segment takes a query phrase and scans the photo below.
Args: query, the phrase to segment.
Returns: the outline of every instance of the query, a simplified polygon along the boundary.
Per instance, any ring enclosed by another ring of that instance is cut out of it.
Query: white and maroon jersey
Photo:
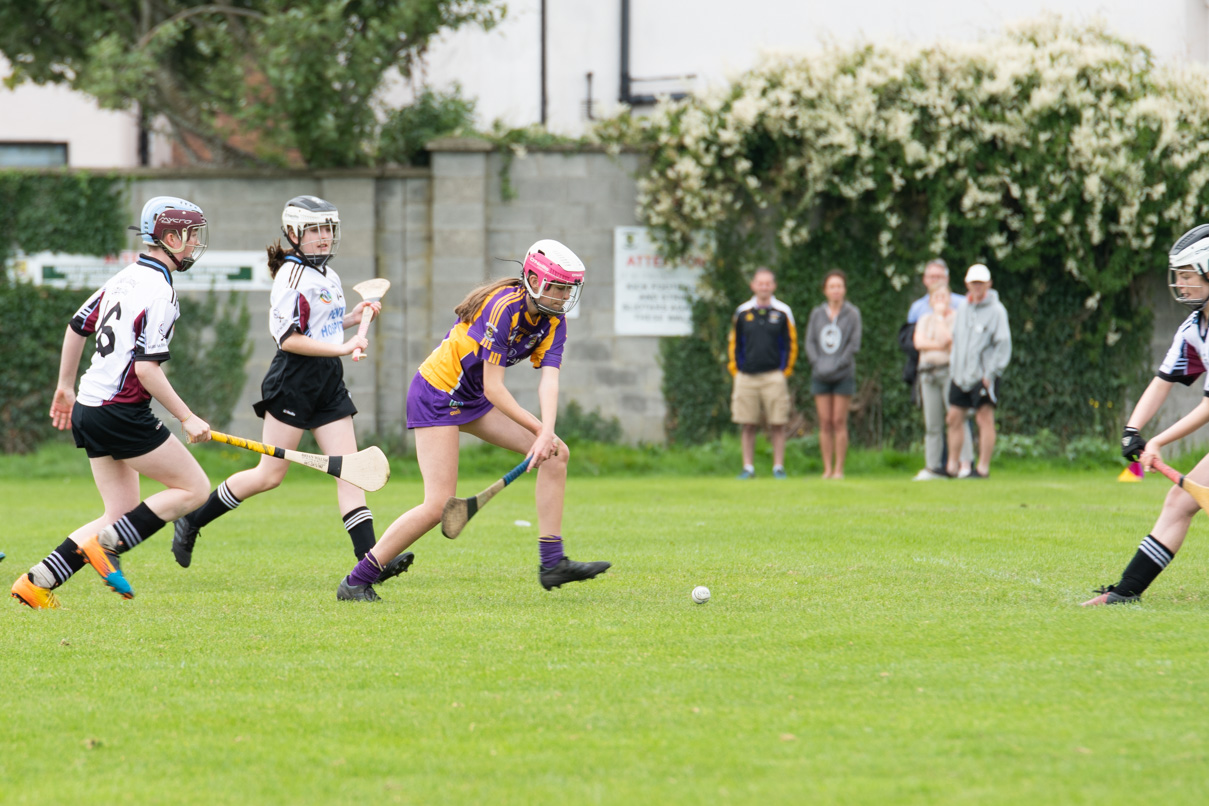
[[[345,301],[339,276],[329,265],[321,270],[307,265],[291,254],[276,273],[270,299],[269,330],[279,346],[291,333],[296,332],[322,342],[337,344],[344,344],[344,329]]]
[[[1202,311],[1196,311],[1189,316],[1177,330],[1170,347],[1156,374],[1165,381],[1174,382],[1190,385],[1204,373],[1209,363],[1209,345],[1205,344],[1209,322]],[[1206,378],[1206,394],[1209,395],[1209,378]]]
[[[96,350],[89,368],[81,379],[78,400],[82,405],[94,407],[117,403],[135,403],[147,401],[151,396],[142,386],[133,370],[135,361],[163,362],[169,359],[169,345],[179,313],[179,307],[170,272],[162,262],[141,254],[138,260],[116,274],[88,299],[71,320],[70,327],[81,336],[96,335]]]

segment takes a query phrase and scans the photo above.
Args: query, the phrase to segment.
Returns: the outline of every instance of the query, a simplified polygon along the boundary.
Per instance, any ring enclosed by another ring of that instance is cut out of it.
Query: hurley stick
[[[354,291],[358,292],[366,303],[379,302],[391,285],[389,280],[382,278],[369,279],[354,286]],[[364,339],[366,335],[374,314],[371,307],[365,305],[362,309],[361,320],[358,335]],[[361,348],[356,348],[353,352],[352,357],[353,361],[359,361],[364,356]]]
[[[311,454],[277,447],[211,430],[211,440],[302,465],[330,474],[366,491],[376,491],[384,487],[390,476],[390,467],[386,456],[379,448],[373,446],[353,454],[338,456]]]

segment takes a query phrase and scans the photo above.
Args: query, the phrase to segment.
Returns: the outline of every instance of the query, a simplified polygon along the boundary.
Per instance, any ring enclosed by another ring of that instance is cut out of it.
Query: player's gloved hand
[[[1124,428],[1121,442],[1122,446],[1122,454],[1125,459],[1132,461],[1138,461],[1146,445],[1146,440],[1142,438],[1138,429],[1128,426]]]

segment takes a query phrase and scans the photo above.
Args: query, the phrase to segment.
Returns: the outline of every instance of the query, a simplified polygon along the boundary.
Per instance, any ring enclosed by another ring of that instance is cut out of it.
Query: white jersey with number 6
[[[96,352],[80,383],[78,403],[93,407],[117,403],[135,403],[149,400],[151,396],[142,386],[133,370],[135,361],[165,361],[169,359],[169,344],[180,312],[169,269],[157,260],[141,254],[138,260],[112,277],[84,303],[70,322],[71,329],[84,337],[96,333]]]

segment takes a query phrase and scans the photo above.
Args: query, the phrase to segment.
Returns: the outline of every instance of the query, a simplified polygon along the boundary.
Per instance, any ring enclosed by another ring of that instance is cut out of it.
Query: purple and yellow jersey
[[[566,336],[566,323],[564,317],[528,314],[526,290],[519,286],[506,286],[488,297],[469,323],[459,321],[447,334],[445,338],[419,368],[420,375],[435,388],[466,400],[483,396],[483,362],[510,367],[528,356],[535,367],[560,367]]]

